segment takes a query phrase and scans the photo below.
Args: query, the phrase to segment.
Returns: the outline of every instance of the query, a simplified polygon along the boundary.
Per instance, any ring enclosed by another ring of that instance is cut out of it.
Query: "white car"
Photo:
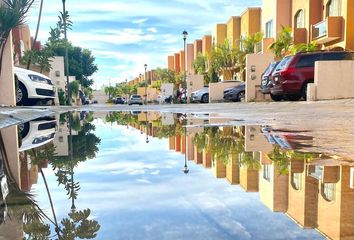
[[[56,133],[56,120],[48,120],[42,119],[44,120],[36,120],[32,121],[19,125],[19,128],[22,139],[22,143],[20,149],[19,147],[19,152],[28,150],[39,147],[53,141]]]
[[[15,78],[18,79],[18,89],[16,93],[16,102],[19,106],[31,100],[38,99],[46,100],[45,99],[49,100],[55,98],[55,89],[51,80],[46,76],[42,74],[29,70],[16,67],[14,69],[15,74]]]

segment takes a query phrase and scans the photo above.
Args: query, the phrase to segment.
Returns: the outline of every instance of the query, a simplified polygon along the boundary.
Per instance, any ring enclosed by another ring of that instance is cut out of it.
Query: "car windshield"
[[[134,97],[135,99],[139,99],[141,97],[138,95],[134,95],[130,97],[133,99]]]
[[[283,58],[276,67],[275,71],[278,71],[284,69],[288,64],[292,58],[294,56],[289,56],[284,58]]]

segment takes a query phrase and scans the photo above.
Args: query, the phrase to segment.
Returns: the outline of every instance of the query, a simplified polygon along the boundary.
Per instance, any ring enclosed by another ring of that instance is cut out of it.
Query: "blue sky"
[[[232,239],[324,239],[319,233],[312,229],[302,229],[284,214],[272,212],[260,202],[258,193],[245,192],[239,186],[231,185],[224,179],[216,179],[210,170],[189,161],[190,174],[186,175],[182,172],[184,161],[184,155],[169,150],[168,139],[162,139],[150,138],[149,144],[145,144],[145,134],[141,135],[140,131],[122,126],[105,124],[100,119],[96,123],[96,135],[101,138],[100,150],[96,158],[82,163],[75,169],[75,180],[80,182],[81,187],[76,204],[78,209],[91,208],[91,217],[99,222],[101,226],[97,239]],[[61,185],[59,187],[50,166],[45,172],[51,191],[58,219],[63,219],[70,210],[71,202],[67,199],[66,192]],[[50,216],[50,208],[41,176],[34,188],[40,204]]]
[[[210,0],[206,1],[196,0],[156,0],[152,1],[108,0],[103,1],[91,0],[67,0],[67,8],[74,24],[73,30],[68,35],[70,41],[77,45],[91,49],[96,57],[99,70],[94,77],[96,83],[94,87],[100,87],[104,84],[121,82],[127,78],[128,80],[144,72],[144,63],[148,64],[148,68],[166,67],[167,55],[183,48],[182,32],[185,28],[189,34],[188,41],[192,42],[206,34],[210,34],[215,23],[224,23],[232,16],[239,15],[247,6],[261,6],[261,0]],[[62,8],[61,0],[45,0],[43,18],[40,30],[39,39],[43,42],[47,39],[50,26],[55,26],[58,13]],[[39,3],[30,12],[28,22],[34,35]]]

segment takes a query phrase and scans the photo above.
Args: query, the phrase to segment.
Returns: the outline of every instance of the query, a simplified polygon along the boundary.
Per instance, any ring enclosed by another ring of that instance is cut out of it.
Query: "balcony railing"
[[[339,16],[330,16],[325,19],[325,20],[313,25],[312,28],[312,40],[314,40],[318,42],[316,43],[322,44],[330,42],[342,38],[342,31],[343,33],[342,26],[342,20],[343,18]]]
[[[327,35],[327,29],[328,23],[327,25],[327,20],[325,20],[321,22],[314,25],[313,24],[312,32],[313,40],[315,40],[319,38],[323,37]]]

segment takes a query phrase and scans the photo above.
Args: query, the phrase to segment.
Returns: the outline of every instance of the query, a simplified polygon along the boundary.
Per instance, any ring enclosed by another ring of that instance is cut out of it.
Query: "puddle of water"
[[[213,115],[174,114],[151,112],[125,112],[95,113],[81,112],[64,114],[51,118],[39,119],[25,124],[0,130],[0,176],[1,180],[0,211],[0,239],[59,239],[88,238],[109,239],[322,239],[326,237],[334,239],[351,239],[354,235],[353,223],[354,219],[354,164],[352,160],[332,153],[310,151],[316,142],[309,131],[294,131],[283,129],[274,129],[270,126],[242,125],[242,119],[226,119]]]

